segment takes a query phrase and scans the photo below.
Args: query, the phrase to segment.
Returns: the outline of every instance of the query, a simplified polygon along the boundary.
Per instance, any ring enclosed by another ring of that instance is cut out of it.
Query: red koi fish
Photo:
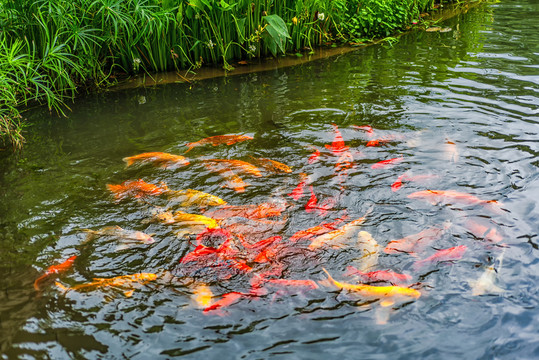
[[[169,191],[168,187],[163,183],[161,183],[162,188],[153,184],[147,183],[141,179],[133,181],[126,181],[119,185],[107,184],[107,188],[114,194],[116,201],[119,201],[125,198],[130,196],[135,198],[139,198],[147,196],[156,196],[165,193]]]
[[[332,208],[335,205],[336,201],[334,198],[328,198],[324,200],[321,204],[318,204],[318,200],[314,192],[312,185],[310,187],[311,196],[305,207],[306,212],[318,212],[319,216],[325,216],[328,210]]]
[[[213,146],[217,146],[222,144],[231,145],[240,142],[253,139],[253,137],[245,135],[235,135],[232,134],[228,135],[219,135],[205,138],[196,142],[187,143],[185,146],[188,148],[185,153],[191,150],[192,148],[209,144]]]
[[[403,181],[412,182],[422,181],[434,179],[440,177],[437,175],[426,174],[424,175],[418,175],[412,176],[405,173],[401,175],[398,178],[391,186],[392,191],[395,192],[399,190],[402,187]]]
[[[395,165],[403,161],[404,159],[405,158],[401,156],[401,157],[394,158],[381,161],[371,165],[371,169],[375,169],[386,168],[390,166]]]
[[[365,131],[368,135],[370,137],[372,137],[374,134],[373,128],[369,125],[359,125],[361,126],[356,125],[352,125],[352,129],[353,128],[357,130],[361,130]]]
[[[251,251],[256,252],[253,262],[262,263],[270,262],[270,259],[274,258],[277,254],[277,250],[275,245],[282,241],[282,236],[273,236],[269,238],[262,240],[258,241],[253,244],[247,243],[240,235],[240,239],[242,246]]]
[[[59,274],[65,272],[71,268],[74,262],[78,255],[74,255],[66,260],[60,264],[56,265],[53,265],[48,268],[47,269],[44,274],[37,278],[34,283],[34,289],[37,291],[41,290],[40,289],[40,283],[52,275],[57,274]]]
[[[123,161],[127,163],[126,167],[128,167],[135,163],[152,163],[166,169],[169,168],[175,168],[188,165],[190,164],[189,160],[182,156],[161,152],[146,152],[134,156],[123,158]]]
[[[468,205],[474,205],[479,204],[489,208],[495,212],[501,211],[501,204],[495,200],[483,200],[473,195],[466,193],[448,190],[426,190],[415,192],[407,196],[409,199],[425,199],[429,201],[434,205],[441,203],[445,204],[457,202],[458,203]]]
[[[224,307],[227,307],[235,303],[243,297],[250,297],[253,295],[239,292],[228,292],[230,293],[223,294],[220,300],[217,301],[210,306],[206,307],[203,311],[203,314],[207,314],[212,313],[216,314],[220,316],[224,316],[225,315],[220,309]]]
[[[194,250],[187,254],[181,259],[180,258],[180,263],[186,263],[200,260],[201,257],[206,257],[210,255],[216,255],[220,259],[226,261],[229,266],[236,269],[241,271],[248,272],[252,270],[252,268],[240,260],[233,259],[238,252],[230,247],[230,239],[227,239],[219,248],[215,248],[209,247],[202,245],[198,245]]]
[[[502,241],[503,237],[497,232],[496,228],[487,226],[483,224],[470,220],[468,220],[465,225],[466,229],[468,229],[475,237],[483,239],[490,242],[497,243]]]
[[[299,183],[293,191],[288,195],[291,196],[296,201],[303,197],[305,192],[305,187],[309,179],[308,175],[304,173],[300,173],[300,179],[301,179]]]
[[[318,161],[320,154],[321,154],[319,150],[317,148],[311,155],[308,159],[308,163],[311,164],[316,163],[314,162]]]
[[[352,154],[348,151],[344,151],[340,156],[335,167],[335,172],[337,173],[341,171],[345,171],[352,168],[353,166],[353,162],[354,160]]]
[[[442,228],[434,227],[428,228],[416,234],[410,235],[397,240],[390,241],[384,250],[385,253],[392,254],[405,252],[415,256],[416,253],[421,252],[426,249],[426,247],[436,240],[440,238],[451,225],[448,221]]]
[[[434,254],[425,259],[421,260],[415,262],[413,267],[415,271],[422,269],[426,265],[435,263],[436,264],[441,262],[458,260],[462,258],[468,247],[464,245],[453,247],[446,249],[439,250]]]
[[[333,152],[333,153],[338,154],[349,149],[345,144],[342,136],[336,124],[332,124],[334,128],[335,134],[334,139],[331,146],[326,144],[325,147]]]
[[[291,241],[296,242],[302,239],[309,239],[315,236],[321,235],[327,233],[331,231],[336,230],[336,226],[347,218],[346,214],[345,216],[339,218],[332,222],[328,223],[323,223],[317,226],[313,227],[303,230],[297,232],[288,239]]]
[[[412,276],[405,274],[398,273],[386,270],[382,270],[369,272],[363,272],[352,266],[348,266],[344,275],[347,276],[360,276],[361,278],[360,282],[388,282],[392,284],[399,284],[406,283],[412,280]]]

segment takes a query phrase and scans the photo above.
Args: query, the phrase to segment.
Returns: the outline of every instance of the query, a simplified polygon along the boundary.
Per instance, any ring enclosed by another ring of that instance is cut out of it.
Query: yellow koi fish
[[[422,295],[418,290],[406,287],[398,286],[376,286],[361,284],[351,284],[339,282],[333,279],[326,269],[323,268],[324,272],[328,275],[328,280],[340,289],[344,289],[348,291],[357,293],[365,297],[385,299],[380,303],[384,307],[390,306],[394,304],[394,299],[398,297],[412,298],[417,299]]]
[[[209,286],[205,284],[201,284],[196,287],[194,291],[193,290],[192,298],[197,307],[202,308],[206,308],[211,305],[212,305],[212,302],[213,294]]]
[[[167,219],[164,222],[171,224],[186,225],[203,225],[209,228],[219,228],[219,223],[215,220],[204,215],[192,214],[181,211],[176,211],[171,217],[169,216],[170,212],[160,214],[161,218]]]
[[[126,168],[132,165],[135,163],[139,163],[143,164],[148,163],[152,163],[166,169],[169,168],[175,168],[183,166],[189,165],[189,160],[183,156],[179,155],[175,155],[167,153],[161,152],[147,152],[143,153],[129,157],[123,158],[123,161],[127,163]]]
[[[130,297],[133,293],[135,287],[141,285],[145,284],[156,279],[157,275],[153,273],[135,273],[137,274],[124,275],[111,278],[94,278],[92,282],[76,285],[72,287],[67,287],[58,282],[55,283],[58,288],[65,292],[72,291],[90,291],[102,288],[112,288],[129,289],[123,291],[125,296]]]
[[[184,190],[168,191],[167,196],[175,201],[179,202],[181,206],[186,207],[196,205],[204,207],[209,206],[214,206],[225,205],[228,203],[220,198],[214,195],[209,194],[201,191],[190,189]]]

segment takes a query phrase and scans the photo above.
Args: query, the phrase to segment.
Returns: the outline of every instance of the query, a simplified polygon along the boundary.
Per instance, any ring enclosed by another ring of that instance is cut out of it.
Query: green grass
[[[288,53],[301,53],[329,43],[355,42],[394,34],[431,7],[434,0],[252,0],[108,0],[0,0],[0,141],[11,144],[16,148],[22,147],[24,122],[19,111],[32,103],[45,103],[50,110],[62,115],[68,108],[67,104],[81,88],[105,86],[111,73],[154,72],[198,68],[203,65],[220,65],[230,70],[232,61]]]

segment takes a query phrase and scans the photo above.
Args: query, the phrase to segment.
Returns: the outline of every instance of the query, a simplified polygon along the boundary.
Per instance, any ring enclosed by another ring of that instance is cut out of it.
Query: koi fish
[[[237,216],[249,219],[261,219],[271,217],[280,216],[285,209],[285,206],[281,204],[266,202],[267,203],[243,205],[226,205],[211,211],[207,211],[206,214],[211,217],[217,219],[223,219]]]
[[[197,245],[204,245],[203,242],[214,242],[218,241],[220,243],[224,243],[229,239],[233,239],[233,234],[227,230],[220,228],[206,228],[205,230],[197,235],[196,240]]]
[[[503,237],[497,232],[496,228],[483,225],[483,224],[470,220],[468,220],[465,225],[465,226],[475,237],[483,239],[492,242],[497,243],[503,240]]]
[[[238,252],[234,250],[230,247],[230,239],[227,239],[224,243],[217,248],[209,247],[200,244],[192,251],[180,259],[180,263],[184,264],[190,262],[197,261],[209,255],[215,255],[226,263],[228,267],[234,268],[243,272],[248,272],[253,269],[242,260],[238,260],[233,258]],[[215,261],[209,258],[210,262],[214,262]]]
[[[230,292],[222,295],[220,300],[217,301],[210,306],[207,307],[203,310],[203,314],[207,314],[218,310],[224,307],[227,307],[235,303],[243,297],[249,297],[253,295],[239,292]],[[225,315],[221,312],[215,312],[219,315],[222,316]]]
[[[370,137],[372,137],[374,134],[373,128],[369,125],[359,125],[361,126],[356,125],[352,125],[352,129],[353,128],[357,130],[361,130],[365,131],[368,135]]]
[[[356,275],[360,277],[363,282],[388,282],[393,284],[406,283],[412,281],[412,276],[405,274],[397,273],[392,271],[386,270],[381,270],[366,272],[361,271],[353,266],[348,266],[344,275],[347,276],[352,276]]]
[[[360,271],[364,271],[369,270],[377,266],[378,262],[379,252],[379,245],[369,232],[365,231],[359,231],[357,238],[356,249],[361,257],[353,259],[354,263],[360,264],[358,266]]]
[[[251,156],[251,158],[267,171],[275,173],[291,173],[292,169],[287,165],[277,161],[267,158],[255,158]]]
[[[335,170],[336,174],[338,172],[347,170],[352,168],[353,166],[353,162],[354,160],[352,154],[348,151],[344,151],[340,156],[335,166]]]
[[[122,229],[120,226],[109,226],[97,230],[81,229],[87,233],[88,233],[87,237],[83,243],[84,244],[91,240],[97,236],[109,236],[118,238],[119,244],[116,249],[116,251],[124,250],[134,245],[139,244],[144,244],[146,245],[153,244],[155,241],[152,236],[140,231]]]
[[[245,135],[235,135],[232,134],[228,135],[219,135],[205,138],[200,140],[196,142],[187,143],[185,146],[188,148],[185,153],[186,153],[195,147],[206,145],[218,146],[222,144],[231,145],[240,142],[253,139],[253,137]]]
[[[223,171],[230,170],[240,172],[247,174],[253,175],[257,177],[261,177],[262,175],[259,169],[254,165],[244,161],[240,160],[215,159],[210,159],[208,160],[201,160],[206,164],[211,165],[210,169],[218,172]]]
[[[441,203],[445,204],[453,202],[456,202],[467,205],[474,205],[479,204],[490,208],[497,213],[501,208],[501,204],[495,200],[483,200],[473,195],[466,193],[448,190],[425,190],[421,191],[415,192],[407,196],[408,198],[413,199],[424,199],[429,201],[434,205]]]
[[[243,236],[254,239],[262,239],[271,234],[278,233],[286,226],[287,219],[273,221],[275,220],[256,220],[239,217],[231,217],[231,218],[222,219],[221,226],[225,228],[234,234]]]
[[[405,173],[401,175],[398,178],[391,186],[392,191],[395,192],[399,190],[402,187],[403,181],[421,181],[433,179],[440,177],[437,175],[426,174],[424,175],[418,175],[412,176]]]
[[[34,283],[34,289],[39,292],[40,289],[40,283],[51,276],[51,275],[58,274],[68,271],[72,267],[74,262],[78,255],[74,255],[69,258],[63,262],[57,265],[53,265],[47,268],[44,274],[37,278]]]
[[[375,298],[385,299],[379,304],[384,307],[393,305],[395,298],[401,297],[417,299],[422,295],[418,290],[407,287],[397,286],[375,286],[363,284],[351,284],[339,282],[333,279],[327,270],[323,268],[324,272],[328,275],[328,280],[339,288],[352,292],[357,293],[364,297]]]
[[[447,222],[441,227],[430,227],[416,234],[410,235],[397,240],[390,241],[384,250],[384,252],[388,254],[401,253],[403,252],[411,254],[415,256],[415,254],[423,251],[430,244],[441,237],[451,225],[451,222]]]
[[[210,170],[216,172],[223,177],[227,181],[221,187],[229,188],[237,192],[241,193],[245,192],[245,188],[251,184],[246,183],[236,174],[232,171],[218,166],[212,163],[206,163],[205,166]]]
[[[401,157],[394,158],[380,161],[376,163],[371,165],[371,169],[376,169],[385,168],[390,166],[395,165],[403,161],[404,159],[405,158],[401,156]]]
[[[218,221],[209,217],[203,215],[193,214],[188,213],[181,211],[177,211],[173,214],[169,212],[166,216],[161,214],[161,218],[165,219],[165,223],[169,224],[188,225],[203,225],[210,229],[219,227]]]
[[[300,176],[301,181],[299,183],[293,191],[288,195],[291,196],[296,201],[303,197],[305,192],[304,190],[307,183],[309,179],[308,175],[304,173],[301,173]]]
[[[165,183],[161,183],[162,188],[153,184],[147,183],[141,179],[137,180],[131,181],[126,181],[119,185],[107,184],[108,189],[114,194],[116,201],[119,201],[127,197],[141,198],[147,196],[157,196],[161,194],[165,193],[169,190]]]
[[[311,164],[315,163],[318,159],[321,153],[320,152],[317,148],[311,155],[308,159],[308,163]]]
[[[275,246],[273,246],[282,241],[282,236],[272,236],[272,237],[259,241],[251,245],[246,242],[240,237],[241,242],[244,247],[250,250],[255,250],[257,253],[254,258],[253,262],[259,263],[263,263],[270,262],[270,259],[274,258],[277,254]]]
[[[370,147],[374,147],[383,145],[391,141],[390,139],[374,139],[376,140],[371,140],[367,142],[365,146]]]
[[[213,294],[210,287],[208,285],[204,284],[198,284],[193,292],[192,297],[192,298],[196,305],[200,308],[206,308],[211,305],[212,301]]]
[[[441,262],[458,260],[462,258],[464,254],[468,247],[464,245],[453,247],[446,249],[439,250],[434,254],[425,259],[418,261],[414,262],[414,270],[418,271],[428,264],[436,263],[436,264]]]
[[[276,285],[285,286],[302,287],[306,287],[312,289],[317,289],[318,285],[315,281],[311,280],[303,280],[283,279],[267,279],[269,280],[265,280],[265,282]]]
[[[302,239],[309,239],[313,237],[313,236],[322,235],[336,229],[335,226],[345,220],[348,216],[344,216],[337,219],[333,222],[320,224],[320,225],[303,230],[297,232],[288,239],[291,241],[296,242]]]
[[[325,147],[330,150],[335,154],[338,154],[349,149],[345,144],[342,136],[336,124],[332,124],[334,128],[334,133],[335,133],[333,142],[332,142],[331,146],[326,144]]]
[[[363,223],[366,219],[367,214],[371,211],[368,211],[364,216],[357,219],[348,223],[337,229],[314,238],[309,246],[310,250],[315,249],[325,245],[332,247],[341,247],[343,243],[348,242],[352,235]]]
[[[492,294],[505,292],[505,290],[495,285],[495,283],[498,271],[501,270],[504,252],[503,251],[497,260],[499,263],[499,268],[497,271],[494,265],[488,266],[482,274],[478,280],[472,280],[468,282],[472,288],[472,296],[478,296],[488,294]]]
[[[169,191],[167,195],[169,198],[173,198],[174,200],[179,202],[181,207],[189,207],[195,205],[203,207],[212,206],[226,205],[228,203],[220,198],[214,195],[209,194],[201,191],[190,189],[185,190]]]
[[[446,141],[444,145],[444,159],[448,161],[456,163],[459,159],[459,154],[458,149],[455,143],[451,141],[447,140]]]
[[[165,169],[170,168],[174,168],[188,165],[191,163],[184,156],[176,155],[171,154],[162,152],[146,152],[134,156],[128,157],[123,158],[123,161],[127,163],[126,167],[128,167],[135,163],[153,163]]]
[[[130,289],[123,292],[125,296],[130,297],[133,293],[135,285],[143,285],[150,281],[156,280],[157,275],[152,273],[135,273],[137,274],[126,275],[109,278],[94,278],[92,282],[76,285],[72,287],[67,287],[56,281],[56,286],[65,292],[70,291],[91,291],[100,288],[125,288]]]
[[[313,212],[317,211],[320,216],[325,216],[328,210],[332,208],[335,205],[336,201],[334,198],[328,198],[324,200],[321,204],[319,204],[312,185],[310,187],[311,196],[305,207],[306,212]]]

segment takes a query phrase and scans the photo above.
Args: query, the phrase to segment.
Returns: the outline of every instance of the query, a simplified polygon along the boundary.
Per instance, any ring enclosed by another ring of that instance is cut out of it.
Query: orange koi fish
[[[325,147],[333,152],[333,153],[338,154],[349,149],[345,144],[342,136],[336,124],[331,124],[334,128],[335,136],[334,134],[334,139],[331,146],[326,144]]]
[[[300,198],[304,196],[304,189],[309,179],[308,175],[304,173],[300,173],[300,181],[296,187],[291,193],[287,195],[291,196],[296,201],[300,199]]]
[[[337,229],[316,237],[314,238],[309,246],[310,249],[315,249],[325,245],[333,246],[333,245],[348,241],[351,237],[354,232],[361,226],[366,219],[366,217],[370,211],[368,211],[364,216],[348,223]]]
[[[324,200],[321,204],[319,204],[312,185],[310,187],[311,196],[305,207],[306,212],[313,212],[317,211],[320,216],[325,216],[328,210],[332,208],[335,205],[336,201],[334,198],[328,198]]]
[[[141,198],[147,196],[156,196],[167,192],[168,188],[165,183],[161,183],[162,188],[153,184],[147,183],[141,179],[137,180],[131,181],[126,181],[121,184],[117,185],[107,184],[108,189],[114,194],[116,201],[119,201],[127,197]]]
[[[230,293],[223,294],[220,300],[217,301],[210,306],[206,307],[203,311],[203,314],[209,314],[211,311],[220,316],[224,316],[224,313],[218,310],[224,307],[227,307],[235,303],[243,297],[250,297],[253,295],[239,292],[228,292]]]
[[[282,238],[281,236],[273,236],[263,240],[258,241],[252,245],[245,242],[241,236],[240,239],[242,244],[246,249],[253,250],[257,252],[254,258],[253,262],[260,263],[264,263],[268,262],[277,255],[277,250],[275,246],[277,243],[281,242]]]
[[[425,250],[427,246],[442,236],[451,225],[449,222],[445,222],[443,227],[434,227],[428,228],[416,234],[410,235],[397,240],[390,241],[384,250],[385,253],[391,254],[404,252],[415,256],[416,254]]]
[[[404,159],[405,158],[401,156],[401,157],[394,158],[381,161],[371,165],[371,169],[376,169],[385,168],[390,166],[395,165],[403,161]]]
[[[245,192],[245,188],[251,184],[249,184],[244,182],[242,178],[241,178],[232,171],[218,166],[212,163],[206,163],[205,166],[210,170],[216,172],[220,175],[226,180],[222,187],[229,188],[237,192],[241,193]]]
[[[473,195],[466,193],[448,190],[426,190],[415,192],[407,196],[409,199],[425,199],[429,201],[434,205],[440,203],[445,204],[455,202],[467,205],[474,205],[479,204],[488,207],[495,212],[499,212],[501,209],[501,204],[495,200],[483,200]]]
[[[40,289],[40,283],[51,276],[51,275],[58,274],[68,271],[72,267],[74,262],[78,255],[74,255],[69,258],[63,262],[57,265],[53,265],[48,268],[47,269],[44,274],[37,278],[34,283],[34,289],[39,292]]]
[[[126,167],[128,167],[135,163],[153,163],[165,169],[170,168],[175,168],[188,165],[191,163],[184,156],[176,155],[171,154],[162,152],[146,152],[134,156],[128,157],[123,158],[123,161],[127,163]]]
[[[266,202],[267,203],[243,205],[226,205],[211,211],[207,211],[205,214],[215,219],[223,219],[237,216],[249,219],[261,219],[271,217],[280,216],[285,209],[285,206],[281,204]]]
[[[251,156],[253,160],[267,171],[274,173],[291,173],[292,169],[287,165],[277,161],[267,158],[255,158]]]
[[[303,230],[297,232],[288,239],[291,241],[296,242],[302,239],[309,239],[315,236],[322,235],[336,229],[336,226],[347,218],[346,214],[345,216],[337,219],[333,222],[320,224],[320,225]]]
[[[229,135],[219,135],[205,138],[196,142],[187,143],[185,146],[188,148],[185,153],[186,153],[195,147],[211,144],[213,146],[217,146],[222,144],[231,145],[240,142],[253,139],[253,137],[245,135],[235,135],[231,134]]]
[[[374,147],[383,145],[391,141],[392,140],[386,139],[374,139],[376,140],[371,140],[367,142],[365,146],[370,147]]]
[[[434,254],[425,259],[421,260],[415,262],[413,267],[415,271],[422,269],[425,265],[436,263],[436,264],[441,262],[458,260],[462,258],[468,247],[464,245],[460,245],[446,249],[439,250]]]
[[[253,175],[257,177],[261,177],[262,175],[259,169],[254,165],[244,161],[240,160],[215,159],[214,159],[210,159],[206,160],[202,160],[205,164],[209,164],[211,169],[220,169],[224,171],[229,170],[240,172]]]
[[[353,128],[357,130],[361,130],[365,131],[368,135],[370,137],[372,137],[374,134],[373,128],[369,125],[359,125],[361,126],[356,125],[352,125],[352,129]]]
[[[137,274],[126,275],[109,278],[94,278],[92,282],[81,284],[71,287],[67,287],[56,281],[56,286],[65,292],[70,291],[89,291],[105,287],[127,289],[124,293],[125,296],[130,297],[133,293],[135,285],[143,285],[150,281],[156,280],[157,275],[152,273],[135,273]]]
[[[320,152],[317,148],[311,155],[308,159],[308,163],[311,164],[315,163],[318,159],[321,153]]]
[[[328,276],[329,281],[339,288],[354,292],[366,297],[385,299],[379,304],[385,307],[393,305],[395,298],[401,297],[417,299],[422,295],[418,290],[406,287],[398,286],[375,286],[363,284],[351,284],[339,282],[333,279],[326,269],[323,269]]]
[[[213,294],[210,287],[208,285],[204,284],[198,284],[193,292],[192,297],[192,298],[196,305],[200,308],[206,308],[211,305],[212,301]]]
[[[490,242],[497,243],[503,240],[503,237],[497,232],[496,228],[487,226],[483,224],[470,220],[468,220],[465,225],[466,229],[468,229],[475,237],[480,238],[486,240]]]
[[[412,280],[412,276],[405,274],[398,273],[386,270],[382,270],[367,272],[363,272],[356,268],[352,266],[348,266],[344,275],[347,276],[359,276],[363,282],[388,282],[393,284],[406,283]]]

